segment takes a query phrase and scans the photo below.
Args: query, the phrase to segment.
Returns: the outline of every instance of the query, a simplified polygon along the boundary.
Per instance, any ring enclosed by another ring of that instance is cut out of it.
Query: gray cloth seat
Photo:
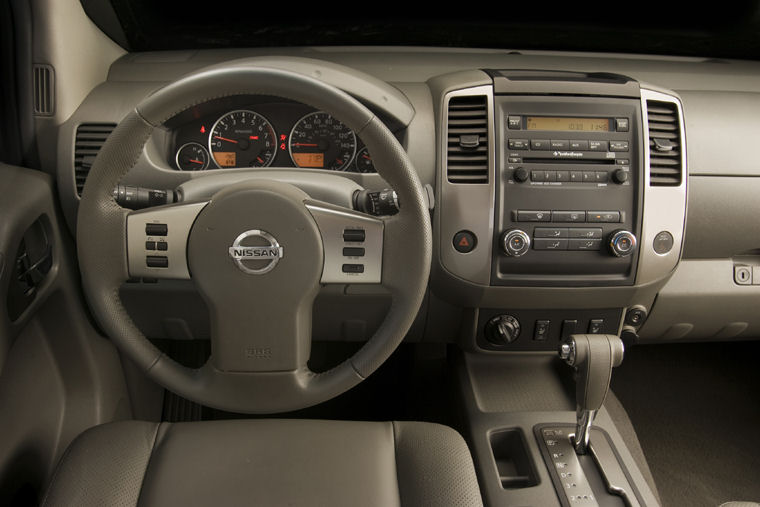
[[[470,452],[461,436],[451,428],[431,423],[405,422],[362,422],[266,419],[179,423],[124,421],[97,426],[84,432],[71,444],[61,460],[43,502],[47,506],[215,505],[281,505],[378,506],[413,505],[478,506],[482,502]]]

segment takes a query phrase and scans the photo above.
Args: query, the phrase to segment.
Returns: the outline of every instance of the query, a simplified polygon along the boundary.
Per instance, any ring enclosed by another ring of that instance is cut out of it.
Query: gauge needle
[[[367,160],[371,160],[371,157],[367,156],[369,155],[363,154],[362,157],[363,158]]]
[[[203,163],[202,161],[193,159],[190,159],[189,162],[193,163],[200,164],[202,165]]]
[[[234,140],[218,136],[214,136],[215,139],[217,139],[233,143],[237,144],[239,142]]]
[[[319,145],[315,143],[292,143],[292,146],[307,147],[316,147]]]

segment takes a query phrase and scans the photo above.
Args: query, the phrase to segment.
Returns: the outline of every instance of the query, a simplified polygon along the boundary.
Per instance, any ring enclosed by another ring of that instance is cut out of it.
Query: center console
[[[663,286],[680,260],[686,209],[686,160],[682,109],[678,96],[619,75],[531,70],[483,70],[477,77],[474,73],[437,77],[430,88],[441,97],[439,112],[441,134],[434,237],[436,252],[430,284],[443,305],[463,308],[458,337],[464,351],[459,374],[470,437],[487,503],[494,505],[657,505],[656,490],[645,478],[646,465],[622,437],[630,424],[623,410],[610,410],[603,394],[589,398],[588,392],[607,393],[610,369],[622,360],[623,342],[634,343],[659,289]],[[579,386],[577,405],[568,394],[568,374],[560,371],[556,350],[565,343],[565,360],[576,367]],[[587,350],[575,347],[579,356],[571,358],[570,344],[588,344]],[[621,354],[599,359],[617,346]]]

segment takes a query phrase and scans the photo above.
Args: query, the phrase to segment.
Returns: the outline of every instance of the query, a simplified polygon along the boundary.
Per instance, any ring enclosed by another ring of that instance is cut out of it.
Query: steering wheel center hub
[[[322,239],[316,223],[304,204],[308,196],[292,185],[273,181],[252,181],[225,189],[214,195],[195,221],[188,242],[188,263],[192,277],[209,307],[211,316],[212,336],[226,336],[225,340],[212,340],[212,354],[217,368],[226,371],[277,371],[294,369],[309,351],[308,334],[311,324],[295,321],[291,316],[310,306],[318,290],[323,263]],[[221,315],[235,315],[234,320]]]

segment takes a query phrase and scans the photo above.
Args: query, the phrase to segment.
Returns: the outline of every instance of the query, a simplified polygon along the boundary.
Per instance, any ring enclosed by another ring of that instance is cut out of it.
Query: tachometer
[[[356,151],[356,138],[354,132],[341,122],[325,112],[313,112],[300,119],[291,131],[289,143],[289,150],[292,161],[297,167],[330,169],[343,171],[350,167]]]
[[[247,110],[236,110],[228,113],[218,119],[211,129],[209,140],[209,148],[216,165],[221,168],[231,167],[265,167],[271,164],[276,154],[276,134],[270,123],[261,115],[255,112]]]

